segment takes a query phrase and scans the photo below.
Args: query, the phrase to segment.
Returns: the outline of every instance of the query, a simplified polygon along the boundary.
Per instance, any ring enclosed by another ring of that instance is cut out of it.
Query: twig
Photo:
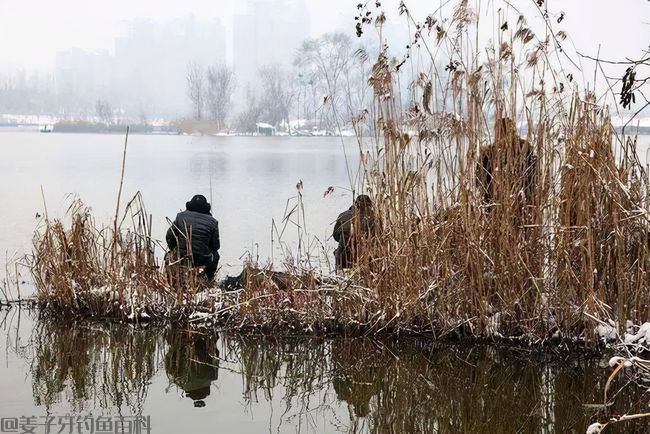
[[[118,220],[120,205],[125,169],[126,158],[128,141],[129,130],[129,126],[127,126],[124,144],[123,155],[121,169],[120,182],[119,186],[117,199],[116,210],[114,220],[114,242],[117,238],[118,228]]]

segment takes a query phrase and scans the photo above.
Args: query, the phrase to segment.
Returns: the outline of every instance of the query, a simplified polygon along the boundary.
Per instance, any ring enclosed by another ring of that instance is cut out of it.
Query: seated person
[[[368,236],[374,232],[374,222],[372,206],[372,202],[368,195],[361,195],[356,198],[353,206],[339,215],[335,224],[333,232],[333,237],[339,244],[338,248],[334,251],[337,270],[349,268],[353,265],[356,260],[359,246],[359,240],[358,236]]]
[[[180,260],[186,258],[191,259],[193,266],[204,266],[207,279],[211,282],[216,272],[219,258],[218,251],[220,247],[219,229],[217,220],[211,214],[211,206],[203,195],[195,195],[186,205],[186,211],[178,213],[172,225],[167,231],[166,240],[173,258]]]
[[[486,146],[482,146],[479,150],[476,175],[477,186],[485,204],[502,203],[506,198],[517,197],[523,198],[517,203],[520,207],[532,205],[539,170],[537,158],[531,145],[528,141],[520,137],[517,125],[510,118],[500,118],[495,122],[494,142]]]

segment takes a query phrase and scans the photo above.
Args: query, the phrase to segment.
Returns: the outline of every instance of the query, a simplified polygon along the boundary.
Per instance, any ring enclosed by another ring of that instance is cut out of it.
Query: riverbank
[[[217,316],[204,311],[196,311],[187,316],[154,316],[130,317],[93,315],[63,310],[51,305],[41,305],[34,299],[25,299],[20,301],[3,302],[0,306],[0,312],[19,311],[35,314],[38,321],[72,324],[83,324],[89,327],[106,327],[116,325],[147,329],[156,329],[168,327],[181,330],[193,330],[199,333],[224,333],[245,339],[251,337],[265,337],[273,339],[373,339],[393,341],[406,340],[425,342],[438,347],[450,346],[469,349],[475,347],[495,346],[505,350],[520,351],[537,357],[560,360],[579,357],[591,357],[609,360],[620,353],[614,342],[601,341],[595,346],[588,345],[584,340],[572,338],[550,337],[546,339],[530,336],[506,336],[502,335],[480,336],[471,335],[463,328],[438,332],[424,328],[416,329],[410,328],[388,327],[381,330],[374,329],[364,324],[338,326],[335,321],[327,320],[305,326],[303,322],[286,322],[282,324],[268,324],[250,323],[234,315],[224,316]]]
[[[578,352],[604,344],[608,335],[620,336],[613,325],[602,333],[596,333],[600,321],[584,309],[563,309],[559,306],[540,306],[546,314],[537,318],[526,318],[522,312],[492,311],[489,316],[448,313],[444,306],[431,302],[431,288],[424,288],[414,299],[404,300],[397,306],[383,299],[377,290],[363,286],[357,271],[341,275],[325,274],[307,269],[293,268],[280,272],[248,263],[241,275],[224,279],[218,287],[208,287],[197,270],[161,265],[155,253],[156,243],[151,237],[149,222],[138,195],[125,210],[125,216],[134,216],[130,223],[114,232],[112,227],[97,226],[90,210],[78,203],[71,207],[70,228],[65,228],[61,220],[47,221],[34,238],[34,253],[30,264],[37,292],[36,302],[46,317],[88,318],[143,323],[161,321],[271,335],[355,336],[388,335],[418,336],[441,341],[465,340],[469,342],[501,341],[520,346],[534,346],[553,351],[558,347]],[[563,330],[561,315],[571,315],[573,328]]]

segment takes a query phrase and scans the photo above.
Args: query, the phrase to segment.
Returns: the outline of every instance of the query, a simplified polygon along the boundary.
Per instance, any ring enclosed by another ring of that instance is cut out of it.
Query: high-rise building
[[[245,4],[243,13],[235,15],[233,26],[233,56],[234,70],[240,92],[244,90],[250,85],[254,87],[257,81],[257,75],[259,68],[270,63],[291,64],[297,49],[305,38],[309,37],[310,31],[309,14],[304,0],[248,0]]]
[[[224,27],[218,19],[208,20],[198,20],[191,16],[161,24],[157,24],[147,21],[128,21],[126,36],[116,39],[115,50],[116,86],[122,93],[120,100],[138,100],[144,110],[156,110],[164,106],[166,112],[179,114],[184,113],[187,106],[186,89],[186,77],[189,64],[195,62],[206,67],[218,63],[226,63],[226,37]]]
[[[59,100],[68,114],[88,114],[98,99],[107,100],[113,107],[132,117],[137,115],[173,117],[187,113],[186,78],[189,63],[194,62],[206,66],[226,62],[226,30],[219,20],[198,20],[191,16],[161,23],[144,20],[126,21],[124,35],[115,39],[114,57],[107,52],[88,52],[76,49],[58,53],[56,68],[56,87]],[[86,107],[85,113],[80,113],[82,107]]]
[[[78,114],[81,109],[89,107],[92,101],[101,98],[109,91],[111,84],[112,59],[107,51],[90,52],[79,49],[73,49],[65,51],[58,52],[56,56],[55,77],[55,83],[57,98],[65,114]]]

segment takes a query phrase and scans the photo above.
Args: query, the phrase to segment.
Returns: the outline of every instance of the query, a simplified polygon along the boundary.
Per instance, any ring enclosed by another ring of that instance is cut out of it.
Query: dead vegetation
[[[151,232],[151,216],[147,213],[141,197],[138,193],[127,205],[124,215],[111,227],[99,225],[95,222],[90,209],[77,199],[69,206],[67,218],[70,227],[65,227],[64,221],[57,219],[51,221],[46,218],[34,237],[30,266],[37,293],[37,299],[40,304],[50,310],[66,313],[103,317],[123,317],[133,320],[161,317],[173,317],[190,315],[201,302],[194,302],[196,294],[206,289],[205,281],[198,270],[180,266],[173,263],[164,265],[156,253],[159,243],[153,239]]]
[[[585,315],[643,322],[648,316],[648,177],[637,156],[634,140],[615,136],[607,109],[598,105],[596,95],[580,90],[552,58],[561,51],[543,42],[549,35],[537,37],[521,15],[510,33],[504,16],[497,42],[482,53],[475,49],[471,28],[480,14],[461,0],[445,26],[456,30],[441,37],[425,37],[425,27],[413,19],[405,5],[402,10],[417,30],[414,43],[429,55],[429,68],[423,68],[409,87],[410,106],[403,112],[399,84],[401,63],[382,52],[369,80],[374,89],[377,137],[372,138],[373,147],[363,155],[365,174],[363,189],[375,200],[376,237],[358,241],[364,245],[354,274],[361,286],[371,289],[388,325],[410,329],[418,326],[436,330],[461,329],[470,335],[527,336],[543,340],[554,336],[593,339],[593,325]],[[436,64],[446,62],[447,76],[437,73]]]

